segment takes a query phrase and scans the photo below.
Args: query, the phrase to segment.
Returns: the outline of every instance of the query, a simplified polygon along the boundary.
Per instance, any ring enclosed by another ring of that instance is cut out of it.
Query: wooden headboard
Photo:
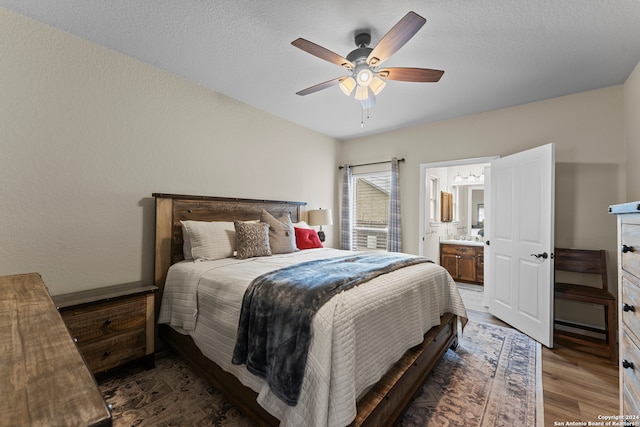
[[[296,202],[200,196],[153,193],[156,209],[155,250],[155,284],[159,289],[158,295],[162,295],[167,272],[170,266],[175,263],[183,260],[183,243],[181,221],[187,220],[210,221],[258,220],[263,209],[277,217],[289,212],[292,222],[303,220],[305,202]]]

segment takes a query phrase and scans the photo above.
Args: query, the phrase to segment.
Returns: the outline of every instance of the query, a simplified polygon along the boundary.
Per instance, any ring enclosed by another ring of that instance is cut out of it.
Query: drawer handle
[[[634,252],[634,250],[633,246],[629,246],[625,244],[623,244],[622,247],[622,253]]]
[[[105,320],[104,325],[107,326],[111,324],[113,322],[110,320]]]
[[[634,369],[634,365],[633,363],[628,361],[625,359],[626,360],[622,360],[622,365],[624,369]]]
[[[105,351],[103,355],[105,356],[103,357],[107,357],[110,356],[111,352],[109,351]]]
[[[628,304],[627,303],[623,303],[622,311],[623,310],[625,312],[635,312],[635,307]]]

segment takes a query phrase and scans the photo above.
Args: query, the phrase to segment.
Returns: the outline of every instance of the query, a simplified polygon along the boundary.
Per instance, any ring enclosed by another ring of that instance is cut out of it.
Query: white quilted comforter
[[[238,377],[241,382],[257,392],[259,404],[281,421],[281,426],[346,426],[356,417],[356,399],[379,379],[410,348],[422,342],[424,333],[440,322],[440,316],[447,311],[466,318],[464,305],[453,280],[443,267],[430,263],[421,263],[383,275],[334,297],[318,311],[313,320],[314,337],[310,349],[299,404],[292,408],[272,394],[264,380],[248,372],[244,365],[236,366],[231,363],[243,295],[248,285],[256,276],[291,264],[320,258],[344,255],[348,252],[325,248],[243,260],[230,258],[203,262],[183,261],[172,266],[168,272],[158,323],[167,323],[182,333],[189,334],[203,353],[222,368]]]

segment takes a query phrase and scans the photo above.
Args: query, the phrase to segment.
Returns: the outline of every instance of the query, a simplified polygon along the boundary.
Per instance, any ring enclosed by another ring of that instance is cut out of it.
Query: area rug
[[[450,426],[531,426],[542,425],[540,354],[539,344],[515,330],[469,320],[455,352],[449,349],[399,423],[403,427]],[[196,426],[249,427],[254,425],[215,389],[196,374],[179,356],[167,351],[156,355],[156,368],[148,371],[136,366],[129,367],[99,381],[99,385],[107,401],[113,408],[114,427],[141,426]]]
[[[456,351],[448,350],[443,359],[436,367],[416,398],[405,414],[399,425],[403,427],[432,426],[543,426],[543,416],[541,366],[541,348],[539,344],[527,336],[513,329],[472,321],[468,322]]]

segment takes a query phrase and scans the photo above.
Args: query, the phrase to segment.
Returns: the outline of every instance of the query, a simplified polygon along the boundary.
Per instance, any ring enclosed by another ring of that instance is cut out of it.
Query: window
[[[383,172],[379,173],[353,175],[353,208],[352,212],[353,236],[353,249],[363,251],[386,251],[388,234],[390,190],[391,176],[390,172]]]
[[[429,179],[429,206],[430,210],[429,217],[430,222],[435,222],[439,221],[439,202],[438,198],[440,193],[439,188],[439,178],[432,176]]]
[[[459,203],[459,186],[453,186],[451,191],[453,195],[453,221],[455,222],[459,222],[460,220]]]

